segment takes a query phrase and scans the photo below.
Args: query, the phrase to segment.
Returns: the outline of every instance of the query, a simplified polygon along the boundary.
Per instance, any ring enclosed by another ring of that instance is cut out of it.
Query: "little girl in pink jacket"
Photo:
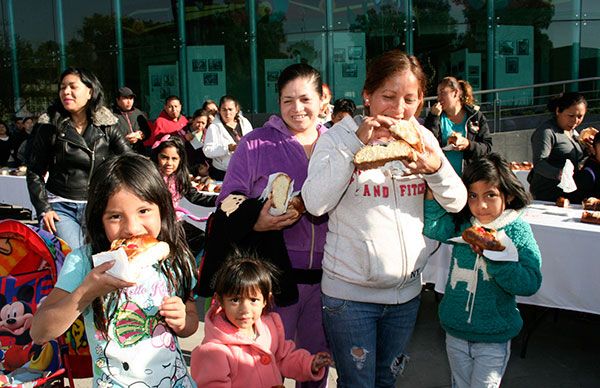
[[[236,258],[222,266],[216,276],[215,287],[215,295],[218,302],[207,313],[205,319],[205,336],[202,344],[195,348],[191,357],[191,375],[199,387],[271,387],[283,385],[283,377],[288,377],[298,381],[319,380],[324,376],[324,366],[332,365],[329,353],[321,352],[314,355],[303,349],[296,349],[292,340],[286,340],[283,325],[277,313],[263,313],[268,305],[271,297],[271,270],[269,265],[264,262],[250,258]]]

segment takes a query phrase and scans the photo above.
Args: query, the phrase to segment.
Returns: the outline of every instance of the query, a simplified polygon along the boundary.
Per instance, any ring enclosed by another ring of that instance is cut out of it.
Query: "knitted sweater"
[[[439,308],[439,316],[442,327],[449,335],[469,341],[492,343],[505,342],[516,336],[522,328],[523,322],[516,304],[515,295],[528,296],[534,294],[541,285],[541,253],[528,223],[521,218],[519,213],[513,210],[507,210],[491,223],[482,226],[503,230],[512,241],[517,249],[519,258],[518,262],[495,262],[474,253],[468,244],[454,244],[448,280],[443,298]],[[457,231],[452,216],[444,211],[438,203],[433,200],[426,200],[424,234],[433,239],[445,242],[450,238],[462,235],[462,231],[477,221],[473,218],[471,223],[463,223]]]

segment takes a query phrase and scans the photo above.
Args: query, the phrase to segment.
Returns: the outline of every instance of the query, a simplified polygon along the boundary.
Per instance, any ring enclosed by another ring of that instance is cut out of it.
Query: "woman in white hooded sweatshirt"
[[[223,181],[232,155],[242,137],[254,129],[251,124],[241,113],[239,102],[232,96],[226,95],[221,97],[219,105],[219,114],[212,122],[207,129],[203,147],[203,151],[206,157],[212,159],[212,164],[209,168],[209,176],[218,181]]]
[[[330,214],[324,255],[322,284],[324,325],[338,374],[338,387],[359,386],[393,387],[407,360],[405,349],[413,330],[420,301],[421,274],[427,258],[423,236],[424,196],[428,186],[436,199],[448,212],[458,212],[466,203],[466,189],[446,158],[432,134],[415,120],[422,107],[426,78],[416,58],[394,49],[371,62],[362,93],[368,116],[346,117],[321,136],[317,143],[309,165],[308,177],[302,188],[302,195],[308,212],[314,215]],[[353,163],[354,154],[367,144],[392,140],[389,127],[400,120],[408,120],[418,127],[425,149],[416,162],[405,165],[399,162],[390,162],[379,168],[363,171],[357,170]]]

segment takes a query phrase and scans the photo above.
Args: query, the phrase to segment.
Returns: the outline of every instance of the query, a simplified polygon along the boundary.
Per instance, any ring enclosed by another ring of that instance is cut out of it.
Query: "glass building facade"
[[[430,79],[429,95],[434,95],[437,82],[446,75],[467,79],[477,91],[599,76],[600,65],[600,1],[592,0],[201,0],[0,0],[2,27],[0,31],[0,116],[41,112],[57,94],[57,77],[66,66],[81,66],[93,70],[101,80],[109,101],[114,99],[116,89],[125,84],[137,93],[137,104],[153,118],[157,116],[166,96],[174,94],[182,98],[185,113],[190,114],[208,98],[217,100],[226,93],[237,97],[247,115],[277,112],[276,82],[279,72],[290,63],[305,61],[321,71],[324,79],[331,87],[335,98],[347,97],[362,105],[361,90],[368,60],[387,50],[399,48],[418,56]],[[556,93],[559,87],[542,88],[504,92],[502,98],[517,106],[530,104],[538,95]],[[580,82],[577,88],[597,89],[594,82]]]

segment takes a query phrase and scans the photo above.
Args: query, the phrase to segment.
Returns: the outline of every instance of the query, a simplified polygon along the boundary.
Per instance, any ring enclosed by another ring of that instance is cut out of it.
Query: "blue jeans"
[[[478,388],[482,387],[489,388],[494,388],[499,387],[510,356],[510,341],[501,343],[487,343],[466,341],[446,334],[446,349],[452,375],[452,387],[457,388]]]
[[[84,220],[84,216],[86,204],[84,203],[62,202],[51,203],[52,208],[60,218],[60,221],[56,222],[55,223],[57,231],[56,235],[67,243],[72,250],[74,250],[84,244],[83,228]]]
[[[408,359],[404,352],[414,329],[420,302],[420,295],[403,304],[390,305],[359,302],[334,298],[323,294],[322,298],[323,310],[323,318],[326,334],[338,374],[338,387],[394,387],[397,378],[403,371]]]

